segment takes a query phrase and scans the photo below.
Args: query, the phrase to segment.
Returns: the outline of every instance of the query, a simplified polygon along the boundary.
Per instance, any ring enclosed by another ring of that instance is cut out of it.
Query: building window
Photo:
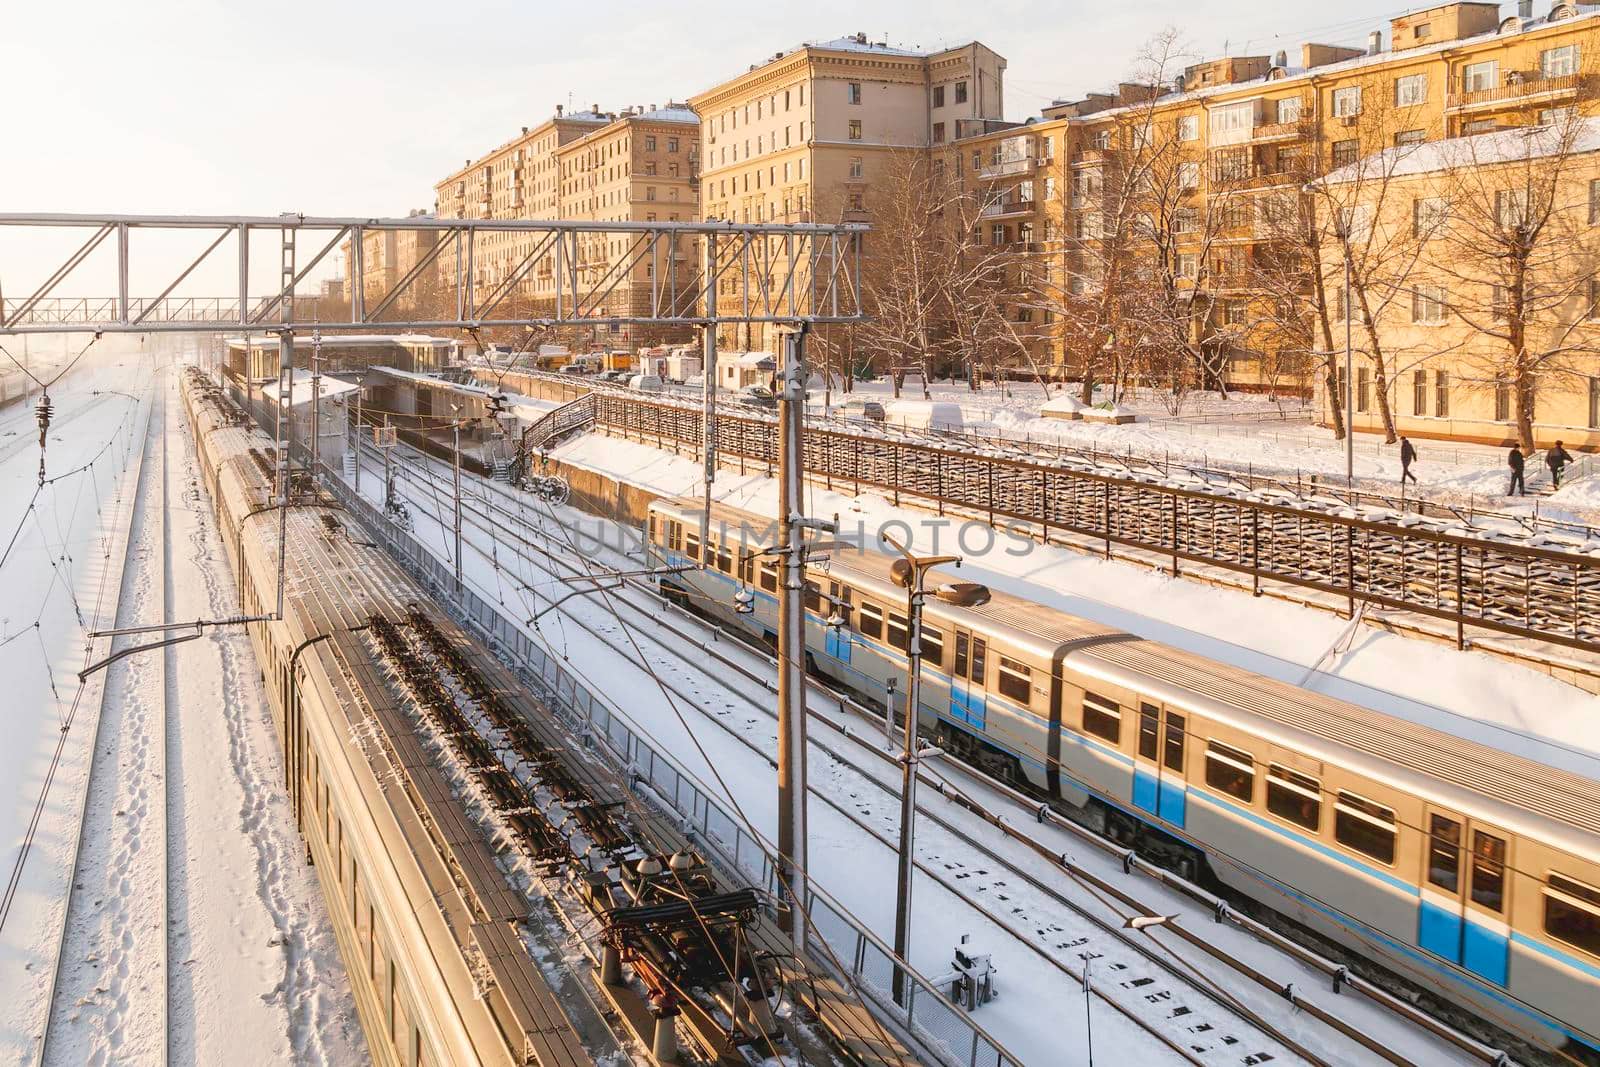
[[[1588,382],[1588,427],[1592,429],[1600,428],[1600,377],[1589,377]]]
[[[1540,71],[1546,79],[1553,78],[1567,77],[1577,73],[1579,56],[1579,50],[1577,44],[1570,44],[1541,51],[1540,56]]]
[[[1176,272],[1178,278],[1192,281],[1197,277],[1199,254],[1191,253],[1179,253],[1176,262]]]
[[[646,135],[644,139],[644,150],[648,152],[654,152],[657,148],[657,143],[655,135]]]
[[[1426,134],[1424,130],[1406,130],[1398,132],[1394,135],[1394,144],[1398,147],[1412,146],[1424,143],[1426,139]]]
[[[1120,711],[1115,701],[1085,691],[1082,709],[1084,732],[1105,739],[1115,745],[1119,745],[1121,720]]]
[[[1331,162],[1333,167],[1337,168],[1353,164],[1359,158],[1359,142],[1356,138],[1333,142],[1331,146]]]
[[[968,83],[965,81],[957,81],[954,87],[954,103],[961,104],[968,102]]]
[[[1495,384],[1495,422],[1509,422],[1511,415],[1511,393],[1509,384],[1503,380],[1497,380]]]
[[[1435,415],[1441,417],[1449,416],[1449,379],[1446,371],[1440,370],[1435,372]]]
[[[858,180],[863,177],[863,157],[851,157],[849,161],[848,171],[849,179]]]
[[[1194,141],[1199,139],[1200,133],[1199,117],[1195,115],[1185,115],[1177,118],[1176,123],[1176,136],[1179,141]]]
[[[1373,858],[1386,865],[1392,865],[1395,857],[1396,839],[1395,816],[1393,810],[1342,790],[1336,799],[1335,839],[1345,847]]]
[[[1498,190],[1495,195],[1495,206],[1496,220],[1501,228],[1509,231],[1519,229],[1530,220],[1530,199],[1527,189]]]
[[[932,91],[932,107],[937,108],[943,107],[945,103],[945,86],[935,86]]]
[[[1280,124],[1292,124],[1297,123],[1301,120],[1302,112],[1302,99],[1297,96],[1280,99],[1276,103],[1276,121]]]
[[[1478,92],[1496,88],[1498,81],[1498,61],[1490,60],[1468,64],[1463,68],[1462,81],[1462,91],[1466,93]]]
[[[1206,784],[1214,789],[1243,801],[1247,804],[1253,804],[1253,788],[1255,775],[1252,754],[1215,741],[1210,741],[1207,747],[1205,777]]]
[[[678,138],[674,137],[669,137],[667,141],[667,151],[670,153],[677,153],[680,149],[680,143]]]
[[[1427,82],[1425,74],[1414,74],[1394,79],[1394,104],[1399,107],[1417,106],[1425,103],[1427,96]]]
[[[849,194],[849,211],[859,212],[864,210],[864,203],[863,194],[859,192]]]
[[[1432,30],[1431,23],[1420,23],[1415,26],[1413,30],[1414,39],[1419,42],[1430,39],[1432,35]]]
[[[945,122],[935,122],[932,126],[932,139],[934,143],[943,143],[945,139]]]
[[[1006,225],[997,223],[991,226],[991,245],[1000,245],[1006,243]]]
[[[1178,181],[1179,189],[1185,191],[1197,189],[1200,182],[1200,164],[1195,161],[1184,161],[1179,164],[1178,171]]]
[[[1588,220],[1591,225],[1600,224],[1600,179],[1590,181],[1589,185],[1588,206]]]
[[[1413,412],[1414,416],[1426,416],[1426,371],[1418,370],[1413,373],[1413,386],[1412,390]]]
[[[1437,197],[1413,199],[1413,231],[1415,236],[1428,237],[1437,233],[1443,225],[1447,216],[1447,203],[1445,199]]]
[[[1412,322],[1422,324],[1442,323],[1445,319],[1445,292],[1441,286],[1419,285],[1412,292]]]
[[[1223,105],[1213,108],[1209,115],[1209,127],[1212,144],[1239,143],[1247,138],[1255,120],[1255,103],[1247,101],[1242,103]]]
[[[859,105],[862,101],[861,84],[858,82],[849,82],[847,85],[847,103],[854,105]]]
[[[1223,323],[1229,327],[1243,327],[1247,324],[1246,309],[1243,301],[1234,300],[1223,303]]]
[[[1332,96],[1332,113],[1336,118],[1355,117],[1361,113],[1361,86],[1346,86],[1334,90]]]
[[[848,130],[849,139],[857,141],[861,140],[863,135],[863,128],[862,121],[853,119],[849,121]]]
[[[1498,131],[1501,127],[1498,121],[1492,118],[1471,121],[1464,124],[1461,130],[1462,136],[1471,136]]]
[[[1363,366],[1357,369],[1356,411],[1360,413],[1367,413],[1370,409],[1371,379],[1371,368]]]

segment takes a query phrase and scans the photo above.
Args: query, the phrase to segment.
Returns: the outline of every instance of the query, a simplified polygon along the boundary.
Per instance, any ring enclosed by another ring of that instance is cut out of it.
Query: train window
[[[864,636],[875,639],[881,639],[883,622],[882,609],[874,605],[863,602],[860,608],[858,618],[858,630]]]
[[[1255,776],[1253,758],[1249,753],[1215,741],[1210,741],[1207,746],[1205,779],[1206,784],[1222,792],[1249,803],[1253,803],[1253,789]]]
[[[738,580],[748,586],[753,581],[754,557],[748,554],[740,554],[738,569]]]
[[[659,543],[658,517],[652,513],[648,520],[648,535],[651,542],[655,543]]]
[[[725,573],[732,574],[733,570],[732,556],[727,544],[721,544],[716,547],[716,565],[719,570]]]
[[[1504,911],[1506,840],[1481,831],[1474,830],[1471,870],[1471,894],[1473,902],[1495,913]]]
[[[923,623],[919,641],[923,663],[936,668],[943,668],[943,647],[944,637],[940,630]]]
[[[682,525],[678,522],[668,520],[667,525],[667,546],[670,551],[680,551],[682,547]]]
[[[805,584],[804,598],[805,610],[813,612],[820,612],[822,603],[820,588],[817,583],[808,580]]]
[[[1167,720],[1164,757],[1163,761],[1166,768],[1181,774],[1185,772],[1185,717],[1168,711]]]
[[[958,632],[956,636],[952,674],[956,677],[966,677],[968,669],[969,651],[969,640],[967,634]]]
[[[1157,757],[1159,746],[1159,708],[1149,704],[1141,704],[1140,712],[1138,750],[1140,757],[1154,761]]]
[[[700,557],[699,552],[699,547],[700,543],[698,534],[693,532],[686,532],[684,536],[684,553],[689,560],[698,561]]]
[[[1453,894],[1458,892],[1460,887],[1461,825],[1458,821],[1438,814],[1432,814],[1430,818],[1427,863],[1427,878],[1429,883]]]
[[[759,582],[761,589],[774,593],[777,589],[777,576],[775,563],[762,562],[759,569],[760,573]]]
[[[1350,793],[1340,791],[1336,802],[1335,836],[1341,845],[1388,864],[1393,864],[1396,848],[1395,816],[1393,810]]]
[[[986,640],[974,635],[971,640],[971,651],[968,677],[972,681],[980,685],[986,684]]]
[[[1600,957],[1600,890],[1551,871],[1545,893],[1544,930],[1552,937],[1580,948]]]
[[[1024,664],[1002,655],[998,661],[997,688],[1001,694],[1025,706],[1031,702],[1031,668]]]
[[[1085,691],[1083,706],[1083,728],[1085,732],[1105,739],[1120,746],[1121,714],[1115,701]]]
[[[1280,818],[1315,831],[1319,831],[1322,797],[1319,780],[1275,764],[1268,767],[1266,783],[1266,803],[1269,811]]]
[[[888,612],[887,617],[887,643],[891,646],[905,652],[909,646],[909,623],[906,617],[894,612]]]

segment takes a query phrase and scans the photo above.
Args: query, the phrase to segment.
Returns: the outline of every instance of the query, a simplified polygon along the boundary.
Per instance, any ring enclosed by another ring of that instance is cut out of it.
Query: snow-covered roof
[[[308,370],[295,368],[292,373],[288,400],[291,406],[298,406],[312,399],[312,373]],[[334,399],[355,391],[360,387],[352,383],[324,374],[317,383],[317,391],[322,399]],[[277,400],[279,395],[279,383],[274,381],[262,386],[262,395],[269,400]]]
[[[356,334],[331,333],[321,336],[320,341],[324,347],[352,348],[357,347],[375,347],[387,345],[427,345],[437,348],[447,348],[455,343],[449,339],[420,334]],[[251,348],[278,348],[279,340],[275,334],[252,335],[248,340]],[[313,347],[314,340],[311,335],[305,333],[295,333],[293,342],[296,349]],[[225,340],[229,348],[245,348],[246,338],[234,337]]]
[[[1478,167],[1547,157],[1561,152],[1584,153],[1600,151],[1600,118],[1577,119],[1576,128],[1557,125],[1522,127],[1405,146],[1392,147],[1330,172],[1320,183],[1331,185],[1366,180],[1432,173],[1464,166]]]
[[[775,365],[774,357],[769,353],[757,351],[740,353],[733,358],[734,363],[741,366],[759,366],[763,364]]]
[[[863,52],[911,57],[922,56],[928,53],[914,49],[890,46],[885,43],[877,43],[870,40],[864,41],[855,36],[848,36],[825,41],[806,42],[803,47],[836,51]]]
[[[663,107],[647,111],[634,117],[644,120],[663,122],[681,123],[698,125],[700,117],[687,107]]]

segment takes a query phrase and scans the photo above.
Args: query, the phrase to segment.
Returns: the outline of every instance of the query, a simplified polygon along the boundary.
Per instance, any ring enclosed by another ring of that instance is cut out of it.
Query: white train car
[[[1600,1064],[1600,782],[1209,660],[1004,594],[975,595],[925,600],[920,722],[941,744],[991,773],[1083,810],[1102,831],[1193,874],[1205,874],[1387,967],[1415,986],[1563,1058]],[[903,692],[909,638],[905,590],[892,580],[888,555],[841,551],[807,576],[807,668],[877,703]],[[758,554],[777,539],[771,519],[717,506],[702,546],[702,502],[659,501],[651,506],[646,535],[659,562],[694,568],[662,579],[663,588],[700,611],[770,644],[775,638],[777,557]],[[928,589],[954,584],[954,576],[934,571]]]

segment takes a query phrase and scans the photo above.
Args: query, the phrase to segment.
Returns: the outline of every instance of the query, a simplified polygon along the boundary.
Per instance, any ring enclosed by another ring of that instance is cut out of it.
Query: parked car
[[[663,384],[661,378],[655,375],[635,375],[628,380],[628,388],[636,391],[649,392],[658,392],[663,390]]]
[[[590,369],[587,365],[574,363],[570,363],[563,366],[559,369],[559,373],[566,375],[581,376],[590,374]]]
[[[880,423],[886,421],[886,414],[884,406],[880,403],[875,401],[864,401],[861,406],[860,414],[863,419]]]
[[[737,398],[740,402],[749,406],[763,408],[775,408],[777,403],[775,394],[765,386],[753,385],[745,387],[738,392]]]

